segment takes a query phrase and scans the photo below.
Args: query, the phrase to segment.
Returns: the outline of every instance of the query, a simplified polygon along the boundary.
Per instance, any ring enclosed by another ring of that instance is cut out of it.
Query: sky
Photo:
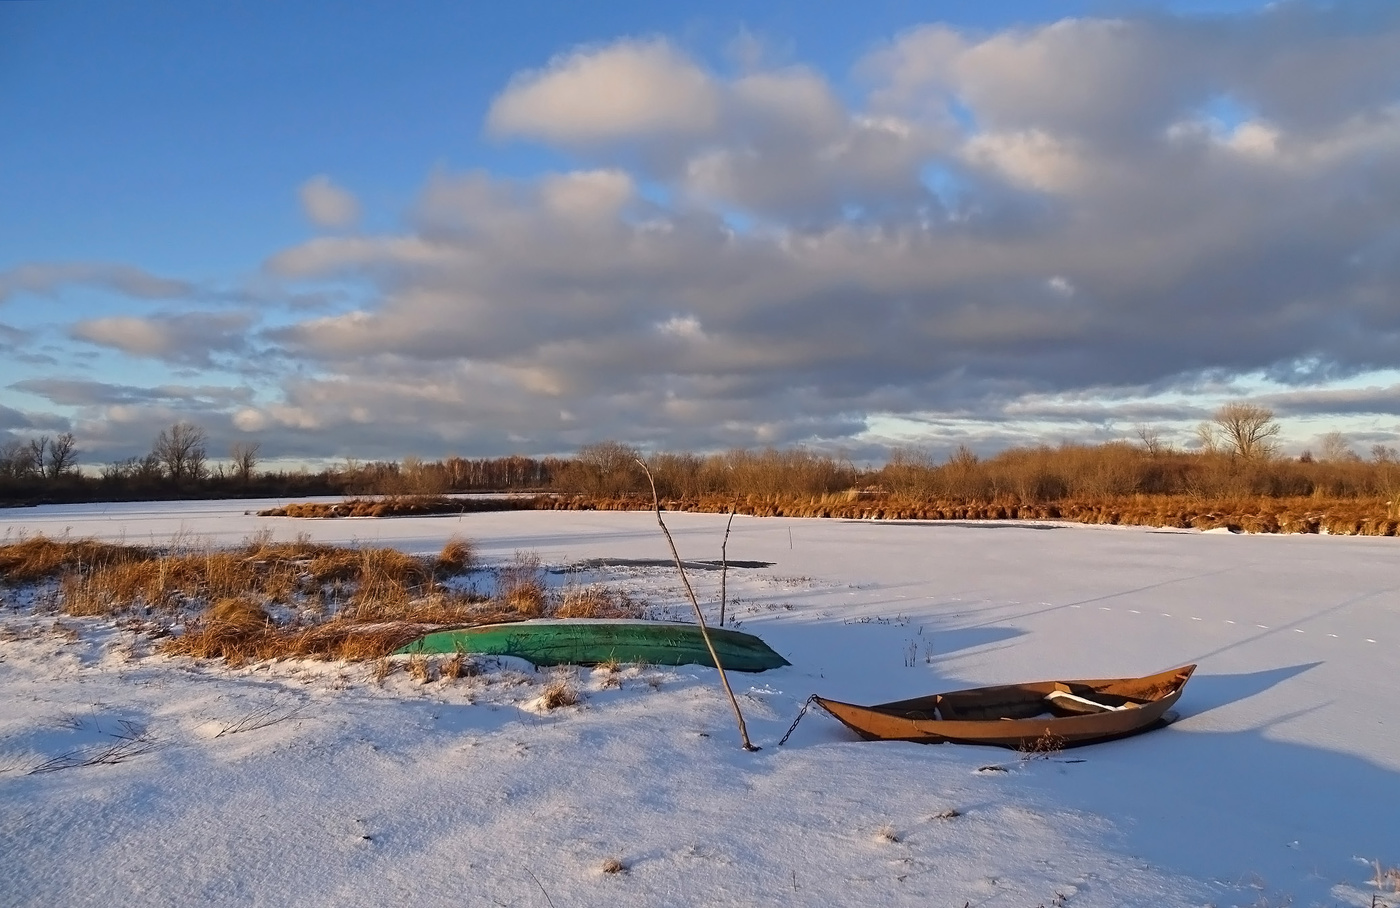
[[[941,451],[1131,438],[1145,424],[1180,442],[1223,401],[1248,399],[1274,409],[1293,453],[1337,429],[1360,451],[1400,440],[1400,11],[1395,2],[673,3],[109,2],[0,2],[0,443],[72,431],[85,465],[144,455],[161,429],[183,419],[207,430],[212,458],[254,440],[269,463],[566,453],[601,439],[668,451],[803,445],[875,461],[894,445]]]

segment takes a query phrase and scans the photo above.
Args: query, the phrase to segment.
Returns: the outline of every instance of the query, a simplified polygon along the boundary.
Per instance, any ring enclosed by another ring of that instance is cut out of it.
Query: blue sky
[[[1124,437],[1146,421],[1180,437],[1222,400],[1254,395],[1281,412],[1295,448],[1330,428],[1347,430],[1359,449],[1400,437],[1396,361],[1400,18],[1391,3],[1218,3],[355,3],[0,3],[0,444],[71,429],[90,464],[138,454],[175,418],[204,424],[218,456],[233,441],[258,439],[268,456],[292,461],[559,452],[606,437],[664,450],[805,443],[874,457],[889,443],[943,448]]]

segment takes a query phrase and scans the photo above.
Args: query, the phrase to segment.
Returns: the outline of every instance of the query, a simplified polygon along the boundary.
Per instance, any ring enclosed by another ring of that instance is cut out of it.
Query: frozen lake
[[[790,668],[733,678],[760,754],[742,754],[712,669],[634,669],[620,690],[605,689],[592,671],[572,670],[586,702],[543,715],[526,708],[542,680],[420,685],[400,673],[375,684],[364,665],[286,664],[236,669],[145,654],[105,621],[64,619],[78,634],[48,632],[55,619],[7,604],[0,616],[12,639],[0,643],[0,904],[224,903],[373,905],[408,896],[426,904],[583,905],[778,904],[1063,905],[1371,905],[1373,870],[1400,864],[1400,705],[1393,693],[1400,662],[1400,548],[1393,538],[1237,535],[1053,524],[910,524],[736,517],[727,555],[773,566],[730,570],[731,614],[793,662]],[[152,545],[232,546],[259,532],[433,554],[454,534],[473,540],[486,562],[534,551],[549,566],[601,560],[589,578],[625,587],[667,610],[684,604],[652,513],[522,512],[417,518],[314,521],[254,516],[276,502],[229,501],[58,506],[0,511],[8,536],[41,533]],[[870,703],[962,687],[1043,678],[1136,675],[1199,662],[1169,729],[1032,762],[995,749],[861,743],[827,716],[809,713],[785,747],[775,746],[809,693]],[[123,720],[146,728],[160,747],[121,763],[29,775],[35,761],[110,739]],[[684,558],[718,559],[725,515],[666,514]],[[260,709],[288,717],[266,727],[219,735],[216,731]],[[703,601],[718,601],[718,572],[691,576]],[[597,868],[614,856],[629,869],[611,876]]]

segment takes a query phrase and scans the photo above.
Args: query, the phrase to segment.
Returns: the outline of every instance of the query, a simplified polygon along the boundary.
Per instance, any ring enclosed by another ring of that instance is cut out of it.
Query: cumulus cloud
[[[715,125],[719,114],[718,92],[709,75],[664,39],[621,41],[605,47],[580,50],[554,59],[544,69],[520,74],[493,103],[487,116],[487,129],[497,135],[537,138],[565,145],[594,145],[662,134],[705,134]]]
[[[324,235],[269,256],[261,279],[358,288],[318,312],[295,311],[261,332],[247,314],[174,313],[154,320],[116,316],[79,323],[74,335],[137,356],[200,367],[270,345],[277,361],[299,366],[275,393],[248,399],[156,400],[155,407],[205,406],[230,431],[267,433],[268,449],[321,456],[400,457],[411,438],[427,453],[556,452],[607,436],[670,449],[815,442],[860,449],[886,423],[924,427],[927,438],[1029,440],[1048,425],[1110,437],[1116,424],[1196,421],[1205,411],[1182,397],[1239,396],[1261,375],[1285,389],[1268,400],[1283,414],[1393,414],[1393,387],[1341,393],[1331,383],[1393,366],[1400,333],[1400,12],[1278,4],[1239,17],[1082,19],[975,34],[929,25],[894,36],[857,67],[863,98],[837,88],[841,75],[750,59],[740,74],[715,73],[663,39],[628,40],[572,51],[510,81],[491,108],[486,127],[497,136],[553,144],[568,163],[558,172],[508,180],[484,171],[431,173],[402,230],[384,235]],[[85,399],[126,416],[143,401],[134,391],[48,384],[32,389],[78,406]],[[1309,82],[1293,72],[1302,63],[1320,74]]]
[[[871,92],[864,109],[841,101],[823,75],[802,67],[752,68],[731,79],[706,71],[664,42],[629,42],[578,51],[513,81],[491,112],[493,130],[590,150],[603,166],[526,181],[437,173],[424,190],[413,231],[393,236],[317,240],[277,255],[270,266],[302,277],[359,275],[381,289],[374,305],[299,322],[272,335],[289,356],[315,360],[329,377],[304,379],[266,424],[388,426],[412,413],[432,413],[474,432],[492,427],[539,450],[591,432],[671,445],[678,438],[707,438],[706,445],[791,442],[826,432],[860,432],[871,414],[976,413],[980,419],[1095,423],[1187,412],[1151,402],[1064,402],[1086,388],[1100,398],[1189,386],[1203,375],[1265,374],[1310,359],[1332,377],[1385,367],[1400,336],[1400,272],[1385,251],[1400,207],[1400,136],[1394,131],[1396,96],[1362,90],[1400,65],[1367,63],[1360,74],[1330,81],[1335,108],[1326,118],[1237,59],[1333,61],[1389,47],[1400,27],[1358,31],[1325,13],[1269,10],[1237,19],[1076,20],[979,36],[934,26],[899,35],[860,67]],[[585,99],[608,97],[612,78],[645,83],[613,114],[585,117]],[[640,162],[602,146],[661,138],[665,153]],[[641,198],[633,168],[675,191],[666,204]],[[1211,103],[1222,97],[1242,98],[1237,122],[1212,122]],[[735,227],[734,211],[760,217],[758,228]],[[352,399],[368,420],[348,416]]]
[[[831,221],[854,209],[915,209],[931,201],[917,173],[926,156],[947,139],[946,133],[890,114],[870,115],[846,108],[824,75],[808,67],[753,68],[731,79],[708,71],[666,41],[626,41],[580,50],[552,62],[545,70],[518,76],[494,102],[487,126],[497,135],[533,139],[594,154],[640,149],[639,164],[647,178],[673,184],[701,205],[720,206],[779,221]]]
[[[309,179],[299,187],[298,194],[304,212],[308,219],[318,226],[329,228],[348,228],[358,222],[360,215],[360,207],[357,199],[351,192],[335,184],[325,175],[318,175]]]
[[[72,326],[71,335],[76,339],[117,350],[133,356],[195,366],[211,366],[214,353],[236,353],[246,350],[248,345],[247,331],[253,321],[251,314],[239,312],[192,312],[188,313],[169,313],[153,317],[115,316],[79,321]]]

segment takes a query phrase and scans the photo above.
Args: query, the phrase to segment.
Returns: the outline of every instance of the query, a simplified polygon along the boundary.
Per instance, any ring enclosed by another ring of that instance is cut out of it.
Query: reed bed
[[[495,591],[490,596],[447,582],[477,568],[472,543],[453,537],[436,557],[417,557],[389,548],[349,548],[316,544],[304,539],[278,543],[266,535],[229,550],[174,548],[167,550],[37,536],[0,544],[0,582],[11,587],[46,585],[49,600],[59,612],[75,616],[103,616],[140,623],[170,654],[222,659],[233,664],[267,659],[298,658],[362,661],[382,658],[415,637],[436,628],[554,617],[642,617],[646,605],[612,589],[573,586],[551,590],[537,556],[520,552],[510,563],[491,570]]]
[[[1393,498],[1369,497],[1227,495],[1165,495],[1137,494],[1070,497],[1045,502],[1007,492],[986,499],[895,493],[877,487],[814,495],[707,495],[661,499],[662,510],[713,513],[733,512],[749,516],[879,520],[1056,520],[1092,524],[1117,524],[1168,528],[1225,529],[1255,533],[1328,533],[1338,535],[1395,536],[1400,528],[1400,512]],[[498,510],[629,511],[651,510],[651,502],[641,496],[628,494],[615,496],[551,495],[477,500],[472,505],[478,511]],[[290,516],[331,518],[351,515],[341,504],[314,503],[276,509]],[[380,501],[381,516],[404,516],[395,510],[404,500]],[[409,514],[431,513],[431,502],[416,502]],[[457,513],[458,499],[443,499],[443,513]],[[358,499],[351,510],[362,511],[370,507]]]

